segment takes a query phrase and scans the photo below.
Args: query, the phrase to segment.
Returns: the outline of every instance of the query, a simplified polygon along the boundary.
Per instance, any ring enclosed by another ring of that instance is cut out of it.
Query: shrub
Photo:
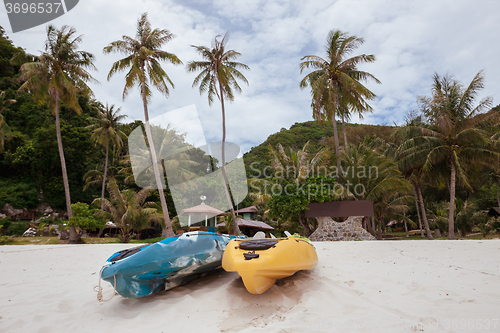
[[[29,222],[30,221],[26,221],[20,220],[22,221],[12,221],[8,229],[6,229],[4,224],[4,229],[6,230],[6,234],[14,236],[22,236],[23,233],[28,229],[27,222]]]
[[[483,237],[486,237],[490,232],[492,228],[491,227],[488,223],[480,223],[482,224],[478,224],[478,229],[479,227],[480,231],[483,235]]]
[[[490,218],[487,223],[491,229],[492,231],[496,232],[500,232],[500,217],[493,217],[495,218]]]
[[[69,224],[84,230],[96,230],[101,228],[105,228],[105,224],[103,220],[94,218],[94,209],[89,209],[89,205],[85,203],[77,202],[79,203],[72,204],[71,207],[73,212],[73,216],[69,219]]]
[[[12,180],[4,179],[0,179],[0,206],[2,206],[6,203],[11,204],[15,208],[35,208],[38,203],[38,191],[36,186],[34,183],[17,181],[19,182],[13,182]]]
[[[9,228],[12,223],[10,216],[5,218],[0,218],[0,235],[7,234],[9,230]]]

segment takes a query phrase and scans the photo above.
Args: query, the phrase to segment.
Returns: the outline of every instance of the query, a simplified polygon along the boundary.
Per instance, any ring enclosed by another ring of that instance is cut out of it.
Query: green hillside
[[[333,126],[329,123],[322,125],[315,121],[307,121],[309,122],[296,123],[288,129],[283,128],[278,132],[270,135],[264,142],[257,146],[251,148],[248,152],[244,154],[244,160],[246,167],[248,177],[265,177],[264,172],[265,168],[270,166],[271,155],[269,151],[268,146],[276,147],[280,142],[285,147],[290,147],[294,149],[301,149],[307,141],[311,141],[309,146],[311,154],[316,153],[322,147],[328,147],[334,149],[334,137]],[[346,124],[346,129],[347,139],[349,144],[355,144],[363,139],[367,135],[380,138],[388,142],[392,142],[391,134],[394,129],[392,126],[352,124]],[[340,121],[338,125],[340,145],[344,145],[342,129]]]

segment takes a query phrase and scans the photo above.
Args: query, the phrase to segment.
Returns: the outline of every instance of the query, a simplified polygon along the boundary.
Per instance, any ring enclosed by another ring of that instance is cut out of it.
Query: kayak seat
[[[254,240],[244,241],[240,242],[239,247],[240,249],[247,250],[266,250],[274,246],[279,242],[276,240],[262,239],[264,240]]]
[[[147,244],[141,246],[128,249],[127,250],[119,251],[117,255],[110,259],[111,262],[114,262],[122,259],[132,255],[133,254],[138,252],[143,248],[150,245],[151,244]]]
[[[248,260],[255,259],[259,258],[259,254],[257,254],[254,252],[243,253],[245,260]]]

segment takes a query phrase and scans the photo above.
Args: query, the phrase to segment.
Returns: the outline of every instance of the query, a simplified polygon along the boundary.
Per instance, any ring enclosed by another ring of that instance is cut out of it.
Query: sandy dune
[[[406,241],[314,243],[319,257],[318,267],[310,271],[300,272],[289,278],[281,280],[263,295],[252,295],[247,292],[237,274],[220,271],[186,285],[155,296],[139,299],[125,299],[118,295],[107,303],[98,303],[93,287],[97,285],[99,270],[107,258],[116,251],[135,246],[118,244],[61,246],[0,246],[0,332],[234,332],[434,332],[500,332],[500,240],[482,241]],[[113,293],[111,285],[103,281],[106,299]]]

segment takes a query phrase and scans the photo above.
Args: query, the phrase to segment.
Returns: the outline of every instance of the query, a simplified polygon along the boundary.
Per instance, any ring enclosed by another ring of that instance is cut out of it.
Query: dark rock
[[[59,231],[59,239],[62,240],[69,240],[69,231],[67,230],[61,230],[63,231]]]
[[[2,209],[2,213],[10,217],[23,213],[23,209],[14,209],[13,206],[7,203],[5,203]]]
[[[54,213],[55,211],[49,204],[45,203],[42,203],[38,205],[37,210],[36,210],[39,215],[48,215]]]

